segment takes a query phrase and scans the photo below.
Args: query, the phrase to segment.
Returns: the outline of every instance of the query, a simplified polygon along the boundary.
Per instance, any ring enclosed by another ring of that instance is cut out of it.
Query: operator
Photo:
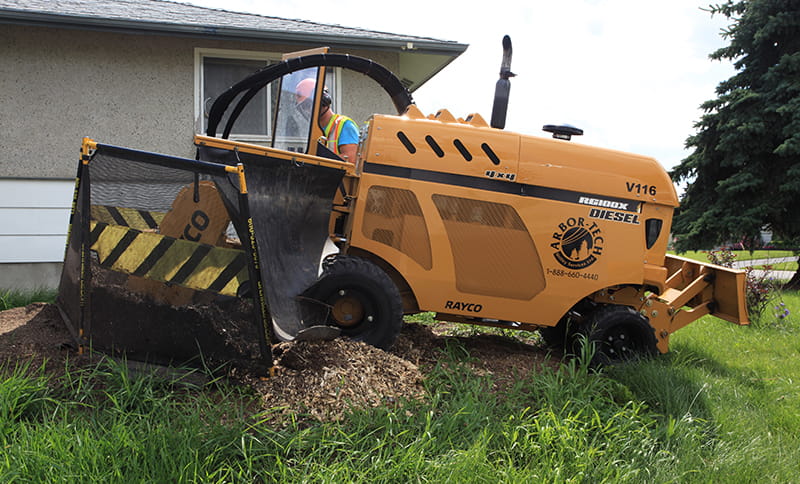
[[[295,88],[295,102],[294,109],[289,112],[288,124],[284,129],[284,135],[306,137],[310,127],[310,120],[312,112],[313,102],[313,97],[316,81],[311,78],[307,78],[300,81]]]
[[[300,81],[295,88],[295,107],[298,111],[310,113],[312,105],[312,98],[314,93],[316,81],[312,78],[307,78]]]
[[[326,142],[327,147],[336,154],[346,161],[354,163],[357,155],[357,150],[359,139],[359,130],[357,124],[349,117],[333,112],[331,108],[332,99],[326,87],[323,91],[320,106],[319,125],[323,132]]]

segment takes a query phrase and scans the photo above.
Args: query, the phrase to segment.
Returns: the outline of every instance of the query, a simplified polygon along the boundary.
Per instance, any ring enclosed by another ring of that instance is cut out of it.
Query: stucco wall
[[[194,133],[194,48],[209,48],[260,51],[278,53],[299,50],[315,46],[295,46],[144,35],[134,35],[25,26],[3,25],[0,38],[0,134],[0,177],[57,178],[68,179],[74,177],[81,137],[88,136],[99,142],[193,158],[192,137]],[[361,122],[372,112],[393,112],[392,103],[374,82],[359,74],[345,70],[342,81],[342,111]],[[373,53],[353,51],[349,53],[370,58],[393,70],[398,66],[398,54],[386,52]]]
[[[370,78],[354,71],[343,71],[342,76],[342,112],[355,120],[360,125],[370,116],[375,113],[388,114],[397,114],[390,97]]]
[[[0,216],[0,288],[55,287],[63,253],[81,138],[87,136],[104,143],[192,158],[194,154],[192,139],[195,129],[195,48],[268,52],[280,59],[280,54],[320,46],[316,45],[283,45],[255,42],[127,34],[9,25],[3,25],[0,30]],[[371,113],[395,113],[391,101],[375,82],[360,74],[345,70],[339,83],[341,111],[362,124]],[[388,52],[349,51],[350,54],[369,58],[394,71],[399,65],[399,54]]]
[[[167,46],[163,38],[14,26],[5,26],[0,32],[0,61],[5,66],[0,81],[0,107],[4,114],[0,150],[4,159],[0,176],[13,177],[74,177],[81,137],[89,136],[105,143],[166,152],[177,155],[187,155],[192,130],[193,58],[190,45]]]
[[[53,262],[49,263],[7,263],[0,265],[0,291],[12,290],[21,291],[31,291],[41,289],[57,289],[59,284],[63,264],[59,262]]]

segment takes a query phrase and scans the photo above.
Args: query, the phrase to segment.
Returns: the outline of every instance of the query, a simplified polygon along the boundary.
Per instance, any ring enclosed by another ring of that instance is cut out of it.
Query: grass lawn
[[[429,399],[375,408],[356,409],[341,423],[319,423],[301,418],[281,429],[265,424],[265,415],[252,412],[255,395],[217,380],[204,388],[173,384],[155,375],[132,376],[124,365],[107,364],[68,373],[55,382],[36,369],[5,367],[0,382],[0,482],[88,481],[93,482],[615,482],[800,482],[800,318],[800,295],[793,293],[783,295],[791,315],[779,323],[765,319],[751,327],[740,327],[707,317],[675,333],[668,355],[592,373],[578,358],[559,367],[520,375],[517,384],[502,393],[490,391],[492,374],[474,374],[465,365],[470,353],[455,341],[444,350],[436,367],[426,369]]]
[[[612,369],[609,375],[628,386],[637,398],[646,402],[651,409],[663,415],[678,428],[682,426],[700,431],[698,442],[705,440],[707,445],[698,445],[694,452],[687,452],[685,456],[694,462],[689,481],[728,482],[796,482],[800,475],[800,393],[796,388],[800,374],[800,297],[797,292],[782,296],[791,312],[789,318],[780,322],[770,314],[751,327],[739,327],[707,316],[677,332],[672,338],[670,354],[654,360]],[[681,439],[684,446],[692,440]]]
[[[736,257],[736,260],[753,260],[774,258],[793,257],[797,256],[793,251],[783,250],[757,250],[752,252],[745,250],[734,250],[733,253]],[[688,251],[680,253],[673,251],[668,251],[668,253],[704,262],[708,262],[708,251]]]

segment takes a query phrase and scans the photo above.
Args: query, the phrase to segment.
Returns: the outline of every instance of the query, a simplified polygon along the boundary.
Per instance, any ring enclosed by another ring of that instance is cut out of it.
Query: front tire
[[[595,353],[591,362],[593,366],[599,366],[613,364],[638,358],[652,356],[657,353],[657,342],[654,329],[646,318],[628,306],[611,305],[600,308],[593,314],[587,327],[584,332],[589,342],[595,344]]]
[[[338,327],[343,335],[382,349],[389,349],[395,342],[403,325],[402,300],[397,288],[389,276],[380,268],[368,260],[350,256],[339,255],[325,263],[322,277],[311,292],[310,297],[326,305],[328,309],[326,324]]]

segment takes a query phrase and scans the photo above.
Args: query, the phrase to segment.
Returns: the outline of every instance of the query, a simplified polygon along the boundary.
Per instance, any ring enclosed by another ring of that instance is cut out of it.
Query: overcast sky
[[[417,105],[426,115],[445,107],[459,118],[476,111],[489,121],[495,83],[498,77],[502,52],[501,41],[504,34],[510,35],[513,46],[511,92],[506,129],[526,134],[550,136],[540,130],[543,125],[568,123],[583,129],[586,135],[572,139],[577,142],[653,156],[669,169],[690,153],[683,148],[686,138],[695,132],[693,125],[701,116],[699,104],[714,97],[717,84],[735,73],[730,63],[709,60],[708,54],[729,43],[719,35],[728,24],[727,19],[700,9],[708,6],[708,0],[593,0],[547,1],[538,0],[494,2],[415,0],[392,2],[341,0],[182,0],[196,5],[396,33],[423,36],[469,44],[468,50],[413,95]]]

